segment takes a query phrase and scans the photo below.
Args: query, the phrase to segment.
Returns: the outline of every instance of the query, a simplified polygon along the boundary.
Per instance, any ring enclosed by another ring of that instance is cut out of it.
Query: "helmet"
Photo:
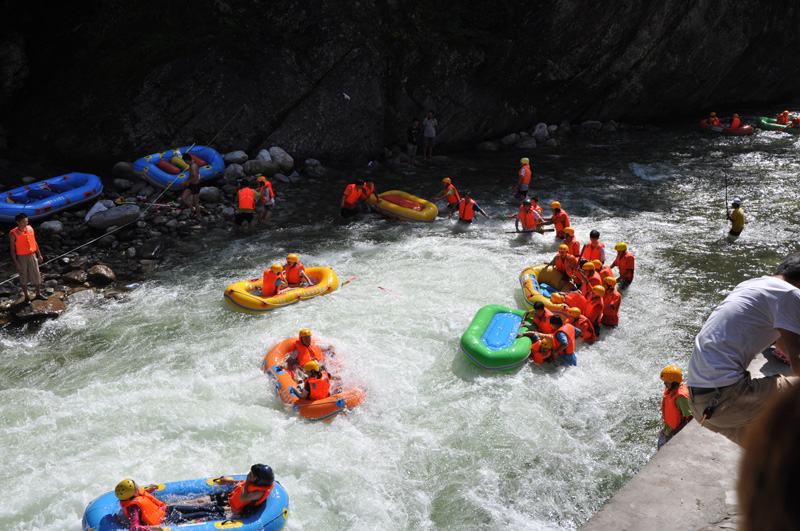
[[[523,204],[528,205],[532,204],[531,203],[531,199],[530,198],[526,198],[523,200]]]
[[[592,262],[593,266],[594,264],[595,270],[599,270],[602,269],[603,265],[601,261],[598,259],[592,260]]]
[[[299,260],[299,256],[295,253],[291,253],[286,256],[287,263],[297,263]]]
[[[593,295],[594,294],[601,297],[605,295],[605,289],[602,285],[597,285],[592,288]]]
[[[117,498],[122,501],[127,500],[133,497],[136,493],[137,487],[134,481],[130,479],[124,479],[116,485],[114,492]]]
[[[250,470],[256,479],[255,484],[261,486],[271,486],[274,482],[274,473],[270,466],[261,464],[253,464]]]
[[[789,110],[785,110],[781,113],[784,114],[789,114]]]
[[[582,269],[586,271],[594,271],[595,269],[595,267],[593,263],[591,262],[586,262],[582,265]]]
[[[660,375],[661,381],[672,383],[678,383],[682,382],[682,371],[678,366],[674,365],[669,365],[662,369]]]
[[[711,111],[710,116],[714,117],[717,116],[716,112],[712,112]]]
[[[734,117],[738,118],[739,116],[739,114],[738,113],[734,113],[733,116]]]
[[[551,302],[556,304],[560,304],[564,303],[564,296],[557,292],[551,294]]]
[[[552,201],[550,206],[551,206],[552,209],[560,209],[561,207],[560,202],[558,201]]]
[[[565,227],[563,230],[565,234],[574,236],[574,227]]]
[[[570,307],[568,310],[568,314],[572,317],[577,317],[581,315],[581,310],[577,307]]]
[[[615,250],[619,252],[622,252],[627,251],[628,247],[626,243],[624,242],[617,242],[615,245]]]
[[[520,159],[520,164],[529,164],[530,162],[528,157],[524,157]]]
[[[569,251],[569,249],[567,245],[565,244],[560,244],[558,250],[561,255],[562,252],[565,253]]]
[[[617,282],[616,278],[611,275],[609,275],[604,278],[604,283],[606,284],[610,287],[612,287],[616,286]]]
[[[283,266],[279,264],[272,264],[270,268],[270,270],[274,273],[279,273],[283,271]]]
[[[539,337],[541,348],[547,349],[551,349],[553,346],[553,339],[552,335],[546,334],[540,334]]]
[[[299,330],[299,337],[309,337],[313,334],[312,333],[311,329],[307,328],[303,328]]]
[[[452,182],[450,177],[445,177],[440,181],[444,184],[451,184],[451,182]]]
[[[264,176],[262,175],[257,178],[257,182],[261,182],[265,183],[267,182],[267,178]]]
[[[320,368],[318,362],[315,360],[310,360],[302,366],[302,369],[307,372],[312,371],[318,371]]]
[[[736,197],[732,200],[732,204],[741,204],[741,199],[737,197]]]

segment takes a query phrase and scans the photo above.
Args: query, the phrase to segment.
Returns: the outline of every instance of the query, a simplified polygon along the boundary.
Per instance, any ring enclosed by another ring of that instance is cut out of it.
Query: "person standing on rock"
[[[201,185],[200,184],[199,167],[188,152],[181,157],[188,166],[189,177],[181,197],[181,202],[187,207],[192,208],[192,215],[196,217],[199,213],[199,197]]]
[[[245,230],[249,229],[254,225],[255,219],[256,204],[259,199],[259,195],[246,181],[242,180],[239,184],[240,188],[237,193],[237,207],[234,220],[237,226]]]
[[[418,119],[414,119],[411,125],[407,130],[407,153],[409,160],[409,166],[415,166],[415,159],[417,152],[420,133],[420,123]]]
[[[258,199],[256,205],[256,211],[258,215],[258,224],[265,224],[269,222],[271,218],[273,209],[275,202],[275,194],[271,183],[264,175],[260,175],[257,177],[258,189],[257,188]]]
[[[436,119],[433,111],[429,109],[426,118],[422,121],[424,142],[424,158],[429,161],[432,160],[432,153],[437,134],[438,120]]]
[[[41,277],[39,269],[39,265],[44,259],[36,240],[34,230],[28,223],[28,218],[24,213],[20,213],[15,216],[16,227],[9,232],[11,257],[20,278],[21,292],[20,302],[30,300],[27,287],[29,283],[35,286],[35,298],[45,299],[41,292]]]
[[[800,376],[800,252],[786,256],[773,275],[752,279],[740,283],[710,315],[695,339],[687,378],[693,415],[703,427],[721,434],[741,446],[746,428],[759,416],[765,405],[776,393],[785,391],[797,384],[798,378],[781,375],[752,379],[747,369],[755,357],[774,343],[788,356],[793,373]]]

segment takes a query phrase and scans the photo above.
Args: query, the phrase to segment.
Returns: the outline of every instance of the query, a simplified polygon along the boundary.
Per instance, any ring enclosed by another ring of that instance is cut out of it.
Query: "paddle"
[[[505,233],[510,234],[516,234],[537,233],[542,234],[548,232],[555,232],[555,229],[544,229],[540,230],[526,230],[518,231],[520,230],[510,231],[505,231]]]
[[[357,280],[358,278],[357,276],[353,276],[345,280],[341,285],[342,287],[347,285],[353,281]]]

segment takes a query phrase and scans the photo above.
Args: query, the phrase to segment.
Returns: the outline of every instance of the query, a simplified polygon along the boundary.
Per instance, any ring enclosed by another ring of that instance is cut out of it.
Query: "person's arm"
[[[129,510],[130,515],[128,519],[129,523],[129,527],[130,531],[149,531],[154,528],[150,526],[143,524],[141,518],[141,513],[140,508],[134,505]],[[157,529],[162,529],[158,527]]]
[[[19,269],[19,266],[17,258],[16,249],[15,245],[16,239],[15,234],[11,233],[9,238],[10,244],[10,253],[12,261],[17,269]]]
[[[308,284],[311,285],[313,284],[312,280],[309,278],[305,272],[305,270],[304,270],[300,273],[302,278],[305,279]]]
[[[676,404],[681,413],[681,418],[689,418],[693,417],[693,415],[690,404],[688,398],[678,395],[676,399]]]
[[[606,258],[605,253],[605,249],[603,246],[600,251],[600,260],[604,265]]]
[[[515,229],[518,233],[520,231],[519,222],[520,221],[518,217],[517,218],[515,221]]]
[[[488,219],[489,217],[483,209],[476,203],[475,202],[475,207],[478,212],[481,213],[484,217]]]

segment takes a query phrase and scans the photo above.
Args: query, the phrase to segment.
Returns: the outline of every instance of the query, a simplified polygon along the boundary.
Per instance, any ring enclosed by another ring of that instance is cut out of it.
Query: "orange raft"
[[[272,347],[265,356],[262,363],[262,370],[275,379],[276,392],[280,399],[295,412],[302,417],[314,421],[331,421],[336,416],[361,404],[365,397],[365,392],[361,388],[337,389],[336,384],[332,385],[332,393],[329,397],[318,400],[309,400],[298,397],[295,390],[298,385],[295,375],[285,370],[285,362],[290,353],[294,348],[296,338],[292,337],[283,340]],[[332,349],[324,350],[326,355],[325,364],[330,372],[338,372],[338,362]]]

